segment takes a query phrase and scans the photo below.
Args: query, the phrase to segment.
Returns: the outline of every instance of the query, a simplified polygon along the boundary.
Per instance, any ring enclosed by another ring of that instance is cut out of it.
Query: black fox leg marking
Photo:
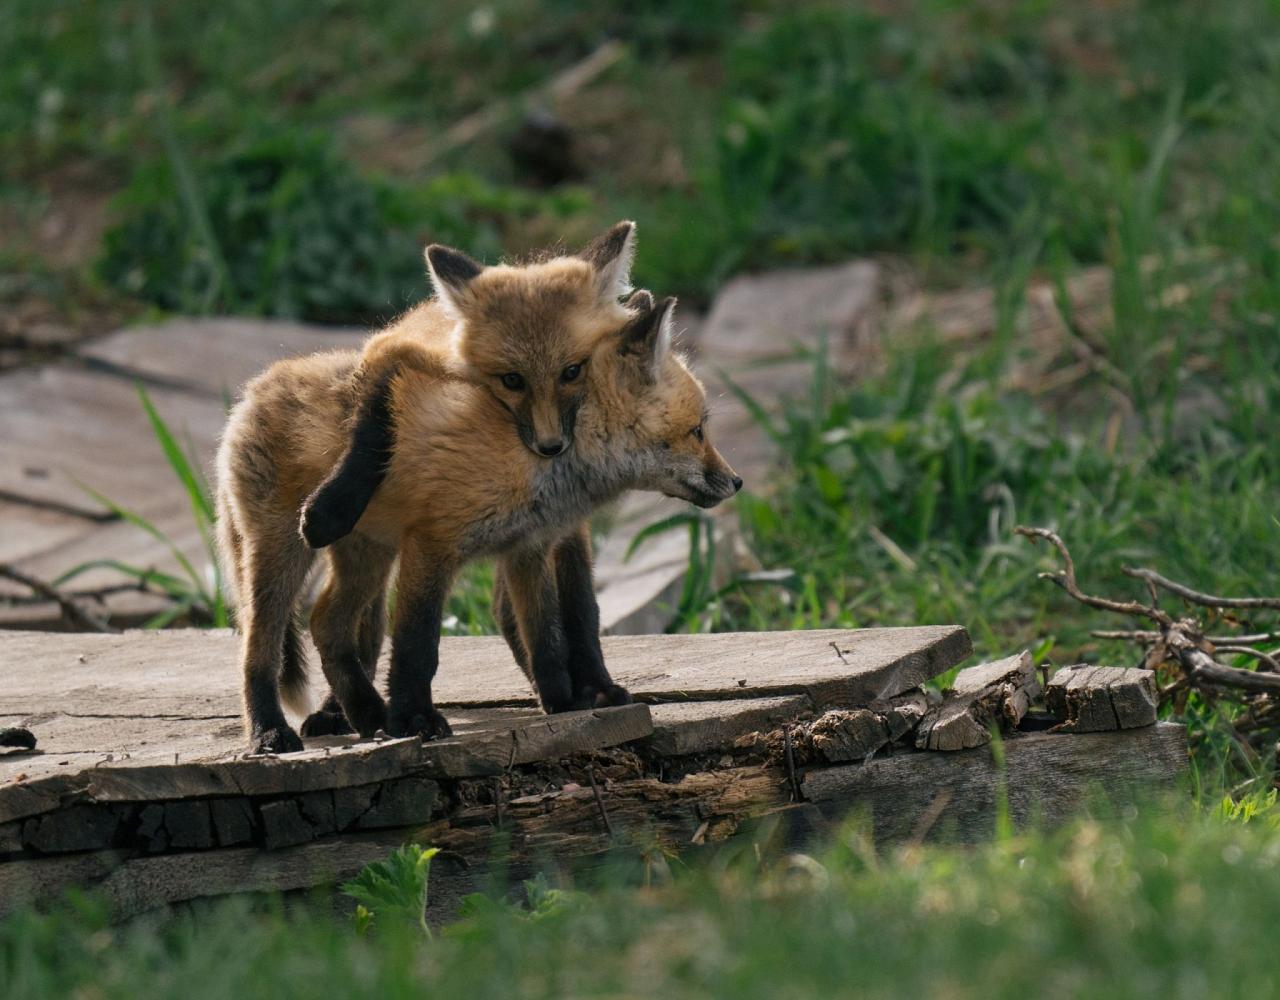
[[[289,726],[284,716],[280,698],[280,680],[285,646],[292,623],[293,603],[304,581],[312,559],[311,554],[293,535],[273,544],[273,536],[265,536],[249,552],[244,574],[244,606],[241,611],[242,657],[246,727],[252,752],[283,753],[303,750],[302,742]]]
[[[566,659],[567,653],[564,630],[562,625],[554,571],[547,550],[522,550],[499,559],[499,567],[518,625],[523,646],[528,655],[529,669],[543,707],[549,714],[573,709],[572,687]]]
[[[371,679],[373,666],[364,664],[360,633],[371,603],[385,590],[387,575],[395,554],[393,549],[371,543],[356,534],[340,541],[331,548],[328,580],[312,612],[312,633],[321,657],[322,668],[332,691],[321,709],[307,720],[305,735],[319,735],[326,730],[337,733],[346,721],[364,737],[370,737],[386,726],[386,708]]]
[[[325,547],[346,536],[353,530],[385,476],[395,442],[390,405],[390,385],[395,373],[393,369],[377,380],[358,405],[347,451],[323,482],[304,502],[301,513],[301,534],[312,548]]]
[[[599,610],[593,583],[589,527],[584,523],[557,545],[554,556],[559,605],[567,647],[567,660],[574,705],[583,708],[630,704],[633,699],[626,690],[613,682],[605,665],[599,637]]]
[[[388,684],[388,731],[392,736],[420,735],[427,739],[450,735],[451,730],[446,719],[433,705],[431,687],[438,664],[441,617],[453,576],[453,566],[440,560],[426,547],[407,540],[402,549]]]
[[[492,611],[502,633],[518,665],[532,683],[533,677],[530,667],[528,654],[520,635],[519,628],[508,590],[501,568],[495,573],[495,582],[492,603]]]

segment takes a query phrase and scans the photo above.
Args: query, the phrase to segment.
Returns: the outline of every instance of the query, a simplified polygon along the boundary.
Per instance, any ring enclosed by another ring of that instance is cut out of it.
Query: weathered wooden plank
[[[866,764],[813,770],[802,781],[803,794],[834,819],[859,808],[869,811],[876,841],[899,840],[926,833],[971,842],[991,837],[1000,796],[1006,794],[1011,818],[1022,826],[1033,821],[1056,824],[1088,807],[1095,792],[1125,801],[1167,786],[1187,770],[1187,735],[1183,726],[1163,722],[1154,727],[1117,732],[1076,735],[1033,733],[1014,735],[1004,741],[1005,773],[995,766],[988,747],[941,754],[917,751],[872,760]]]
[[[674,702],[652,705],[653,732],[644,745],[659,756],[672,757],[702,753],[730,748],[736,738],[752,732],[770,730],[780,724],[794,719],[811,710],[807,697],[797,695],[726,702]]]
[[[647,736],[654,731],[649,705],[636,704],[625,706],[552,715],[527,715],[490,725],[483,731],[466,733],[427,744],[415,769],[436,777],[461,777],[499,774],[515,765],[559,758],[594,749],[618,745]]]
[[[1074,732],[1093,732],[1149,726],[1156,722],[1159,698],[1153,672],[1148,670],[1080,664],[1059,669],[1050,680],[1045,692],[1046,707],[1060,720],[1060,730]]]
[[[648,735],[652,730],[648,705],[635,705],[546,716],[526,709],[503,713],[492,710],[462,714],[457,737],[424,744],[416,738],[362,742],[353,737],[310,740],[306,751],[277,758],[245,757],[239,722],[194,719],[124,720],[122,728],[134,738],[136,750],[107,752],[58,753],[56,749],[74,736],[68,729],[85,723],[90,734],[110,727],[111,719],[53,719],[49,751],[0,766],[0,810],[0,822],[49,811],[67,799],[103,802],[171,801],[199,797],[295,794],[373,784],[413,773],[445,777],[497,774],[512,766],[620,744]]]
[[[191,319],[179,318],[159,324],[127,328],[82,346],[77,353],[84,358],[156,381],[184,384],[220,400],[226,394],[234,397],[240,385],[280,358],[329,350],[358,348],[368,331],[351,328],[322,327],[281,320],[234,318]]]
[[[68,798],[104,803],[172,800],[206,796],[292,794],[388,780],[406,773],[420,760],[425,748],[417,738],[319,748],[277,758],[244,758],[238,750],[224,751],[213,759],[174,763],[167,752],[112,760],[94,754],[57,755],[48,763],[35,757],[23,768],[6,763],[0,775],[8,778],[0,787],[0,822],[47,812]]]
[[[1040,691],[1030,652],[1024,651],[1013,656],[967,668],[957,674],[952,690],[941,703],[920,721],[915,744],[921,749],[951,751],[978,747],[990,742],[992,728],[1008,731],[1017,726]]]
[[[86,484],[114,501],[148,515],[182,504],[181,488],[158,490],[156,484],[175,478],[151,429],[133,383],[108,375],[82,371],[66,363],[12,372],[0,377],[0,424],[6,431],[0,442],[0,493],[56,508],[101,517],[111,513],[79,484]],[[212,444],[226,418],[220,399],[157,388],[150,392],[156,407],[178,432],[189,432],[197,442]]]
[[[52,902],[71,888],[96,891],[120,920],[154,908],[185,900],[253,891],[285,891],[341,881],[359,872],[366,864],[381,859],[408,839],[410,831],[398,830],[325,838],[294,847],[265,852],[258,848],[234,848],[128,859],[122,852],[109,851],[0,864],[0,916],[27,904]]]
[[[805,694],[819,707],[834,704],[857,705],[910,690],[963,660],[971,651],[968,635],[962,627],[945,625],[902,628],[647,636],[607,636],[601,641],[613,676],[643,701],[710,700]],[[230,718],[240,714],[236,639],[229,630],[176,630],[112,635],[23,632],[0,633],[0,716],[23,717],[52,710],[69,714]],[[441,644],[441,668],[433,687],[438,705],[465,707],[534,703],[533,692],[500,637],[446,637]]]

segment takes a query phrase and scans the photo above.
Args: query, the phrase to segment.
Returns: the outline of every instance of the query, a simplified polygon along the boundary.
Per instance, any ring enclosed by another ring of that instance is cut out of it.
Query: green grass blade
[[[641,529],[632,539],[624,555],[624,562],[628,561],[643,543],[651,538],[697,520],[697,515],[686,512],[681,512],[648,525]]]
[[[197,522],[203,526],[211,525],[215,517],[213,504],[201,475],[180,446],[169,427],[156,409],[144,387],[138,383],[136,389],[155,436],[161,447],[168,463],[183,485]]]
[[[119,517],[146,532],[166,547],[191,581],[193,591],[198,594],[209,604],[213,603],[212,597],[207,593],[203,581],[191,563],[174,542],[144,517],[129,509],[111,500],[87,485],[77,480],[77,484],[97,501]]]

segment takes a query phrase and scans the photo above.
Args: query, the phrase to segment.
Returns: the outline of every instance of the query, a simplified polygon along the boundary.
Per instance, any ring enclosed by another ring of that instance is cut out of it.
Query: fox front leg
[[[451,729],[443,715],[434,707],[431,686],[438,666],[439,646],[442,614],[455,569],[450,560],[438,558],[430,546],[414,536],[407,536],[401,550],[388,685],[388,732],[394,736],[420,735],[427,739],[451,735]]]
[[[633,699],[624,688],[614,683],[606,668],[600,642],[599,610],[593,583],[590,535],[588,525],[584,522],[558,544],[554,552],[556,585],[567,650],[567,660],[574,707],[587,708],[630,704]]]
[[[304,502],[301,513],[300,532],[311,548],[323,548],[349,535],[359,520],[385,477],[394,444],[393,416],[391,410],[391,384],[396,372],[392,369],[380,377],[363,396],[358,405],[346,452],[328,476]]]
[[[568,646],[562,620],[555,574],[550,552],[543,548],[528,548],[504,555],[499,561],[498,571],[518,629],[519,647],[523,649],[527,673],[535,684],[543,709],[550,714],[575,708],[568,664]]]

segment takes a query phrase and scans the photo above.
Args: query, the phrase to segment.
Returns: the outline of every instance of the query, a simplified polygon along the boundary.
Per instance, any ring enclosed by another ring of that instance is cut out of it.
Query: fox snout
[[[529,405],[516,413],[518,433],[522,443],[539,458],[553,458],[567,451],[572,444],[577,406],[577,400],[531,400]]]
[[[740,491],[744,482],[724,460],[717,451],[711,448],[711,454],[703,465],[700,476],[685,482],[689,494],[684,498],[705,509],[712,508]]]

